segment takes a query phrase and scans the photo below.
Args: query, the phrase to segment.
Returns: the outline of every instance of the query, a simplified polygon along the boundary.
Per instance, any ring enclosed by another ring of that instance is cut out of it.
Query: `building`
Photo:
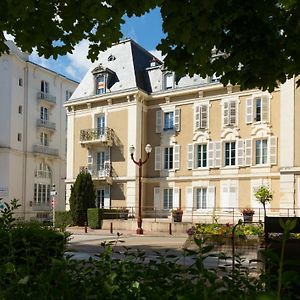
[[[7,41],[10,50],[9,54],[3,54],[0,58],[0,198],[7,202],[14,198],[19,199],[20,209],[20,215],[27,219],[34,218],[47,219],[50,215],[51,208],[50,193],[51,185],[55,183],[57,192],[57,209],[64,210],[65,206],[66,149],[66,113],[63,104],[79,84],[63,76],[33,63],[28,60],[28,54],[21,52],[12,41]]]
[[[290,214],[300,206],[300,173],[300,89],[295,89],[295,80],[291,79],[271,94],[265,91],[255,90],[240,91],[239,87],[229,85],[224,88],[217,78],[202,78],[196,75],[178,78],[175,73],[165,69],[163,63],[155,58],[147,51],[131,40],[124,40],[99,55],[99,59],[88,72],[65,106],[68,113],[67,199],[70,195],[70,187],[74,182],[78,173],[85,170],[91,173],[95,184],[97,196],[97,205],[101,207],[137,207],[138,170],[129,157],[129,146],[134,145],[136,149],[135,158],[145,158],[146,154],[144,150],[146,144],[151,144],[153,149],[150,159],[143,167],[142,199],[143,209],[155,209],[168,212],[171,208],[180,207],[187,213],[200,214],[211,214],[213,207],[230,214],[233,208],[250,207],[259,208],[253,192],[261,185],[266,185],[273,191],[273,200],[270,207],[273,213]]]

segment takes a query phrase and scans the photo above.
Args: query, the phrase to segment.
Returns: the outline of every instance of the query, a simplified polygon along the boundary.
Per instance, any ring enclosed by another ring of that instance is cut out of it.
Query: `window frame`
[[[195,190],[195,203],[194,203],[196,211],[197,210],[207,210],[208,208],[208,188],[203,186],[204,187],[196,187]],[[203,200],[204,190],[205,192],[205,205],[203,205]],[[200,191],[201,198],[198,197],[199,195],[199,191]]]
[[[163,73],[163,90],[167,90],[174,89],[175,85],[175,76],[174,72],[173,72],[168,71]],[[171,85],[167,85],[167,84],[169,81],[170,80],[171,81]],[[171,79],[168,80],[168,78],[169,78]]]
[[[42,146],[48,147],[49,145],[49,134],[43,131],[40,133],[40,142]]]
[[[163,152],[164,157],[163,160],[164,170],[173,170],[174,168],[174,148],[173,146],[163,147],[164,151],[164,154]]]
[[[207,143],[197,143],[199,144],[195,144],[195,150],[194,148],[195,154],[195,168],[198,169],[208,168],[208,147]],[[206,157],[204,159],[204,155],[205,153]],[[204,147],[206,148],[204,152]],[[199,153],[200,152],[200,156],[199,158]],[[200,147],[200,151],[199,151],[199,147]],[[205,161],[205,166],[204,164]],[[200,161],[200,165],[199,163]]]
[[[168,210],[173,209],[174,201],[173,188],[164,188],[163,191],[163,208],[164,210]]]
[[[41,80],[41,92],[45,94],[49,94],[49,82],[48,82],[45,80]]]
[[[255,146],[255,165],[267,165],[269,162],[269,143],[268,138],[259,138],[261,139],[256,139],[254,140]],[[259,146],[259,150],[258,147],[258,143],[260,143]],[[256,152],[260,151],[259,152],[259,153]]]
[[[175,111],[166,111],[168,112],[163,112],[163,118],[164,126],[163,131],[171,131],[175,130],[175,125],[174,127],[175,119]]]
[[[236,159],[237,159],[236,151],[237,149],[236,141],[225,141],[224,144],[223,148],[224,150],[224,166],[227,167],[232,167],[237,165]],[[232,154],[234,150],[234,157]],[[229,148],[227,149],[226,150],[228,144]],[[234,145],[234,147],[232,150],[232,146]],[[229,154],[228,156],[227,158],[227,154]],[[228,164],[227,162],[228,160]]]
[[[95,81],[96,95],[101,95],[106,93],[107,79],[107,74],[101,73],[97,73],[99,74],[95,74]],[[100,83],[102,82],[104,87],[99,89],[99,83]],[[103,78],[103,81],[100,81],[99,78]]]

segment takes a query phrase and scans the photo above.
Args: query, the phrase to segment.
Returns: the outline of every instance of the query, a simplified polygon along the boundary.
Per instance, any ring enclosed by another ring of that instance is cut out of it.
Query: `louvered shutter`
[[[228,209],[229,207],[229,187],[227,185],[223,185],[222,187],[221,200],[221,207],[225,209]]]
[[[214,142],[214,152],[215,156],[214,163],[214,167],[221,167],[222,155],[222,143],[218,141],[216,142]]]
[[[188,169],[193,169],[193,159],[194,153],[193,155],[194,145],[192,144],[188,144]]]
[[[209,186],[208,189],[208,209],[214,209],[215,205],[215,186]]]
[[[277,161],[277,137],[272,136],[272,137],[269,138],[269,155],[270,159],[269,161],[271,165],[275,165]]]
[[[229,102],[224,102],[223,107],[223,124],[224,126],[229,125]]]
[[[198,105],[197,104],[194,108],[195,112],[194,110],[194,118],[195,130],[200,129],[200,121],[201,107]]]
[[[238,141],[237,139],[237,165],[240,166],[244,166],[244,141],[243,139],[239,139]]]
[[[180,189],[176,187],[174,188],[173,189],[173,208],[179,208],[180,206]]]
[[[235,208],[237,205],[237,200],[236,187],[232,185],[230,186],[229,187],[229,205],[230,209],[233,208]]]
[[[174,169],[176,170],[180,169],[180,145],[175,145],[174,148]]]
[[[176,131],[180,131],[180,120],[181,110],[179,109],[175,109],[175,120],[174,124],[175,128]]]
[[[262,97],[262,121],[268,122],[269,120],[269,114],[270,106],[270,102],[268,97]]]
[[[200,120],[200,127],[204,129],[207,128],[208,128],[208,105],[201,105]]]
[[[158,146],[159,147],[155,147],[155,169],[156,171],[161,170],[161,154],[162,148]]]
[[[247,124],[252,123],[253,119],[253,100],[251,98],[247,98],[249,99],[246,99],[246,122]]]
[[[110,186],[105,186],[104,193],[104,207],[105,209],[109,209],[110,207]]]
[[[156,133],[161,133],[162,131],[162,112],[163,111],[159,110],[157,111],[156,112]]]
[[[160,188],[158,187],[154,187],[154,209],[159,210],[161,210],[160,192]]]
[[[87,165],[88,172],[92,175],[93,161],[93,154],[91,150],[89,148],[88,150]]]
[[[236,123],[236,101],[230,101],[230,109],[229,114],[230,118],[229,122],[231,125],[235,125]]]
[[[208,167],[213,168],[214,166],[214,156],[215,158],[214,151],[214,142],[209,142],[208,145]]]
[[[245,165],[247,166],[251,166],[252,164],[252,139],[245,139]]]
[[[187,187],[186,190],[186,197],[185,210],[191,212],[193,209],[193,188],[191,187]]]
[[[111,165],[110,158],[110,148],[106,148],[105,151],[105,160],[104,167],[106,174],[106,176],[110,176]]]

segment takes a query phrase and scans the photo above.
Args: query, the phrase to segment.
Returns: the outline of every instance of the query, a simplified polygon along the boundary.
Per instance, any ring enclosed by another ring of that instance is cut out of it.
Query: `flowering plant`
[[[243,208],[245,209],[241,209],[243,210],[241,211],[243,215],[254,215],[255,211],[253,209],[249,208]]]
[[[175,208],[177,209],[173,209],[172,212],[173,213],[174,213],[177,214],[175,213],[182,214],[183,212],[184,211],[180,208]]]

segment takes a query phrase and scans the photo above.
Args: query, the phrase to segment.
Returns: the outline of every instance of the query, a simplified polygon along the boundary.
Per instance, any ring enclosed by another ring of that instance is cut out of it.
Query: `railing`
[[[51,173],[50,171],[42,170],[35,170],[35,177],[42,178],[51,178]]]
[[[79,171],[82,172],[87,172],[91,174],[92,178],[106,178],[111,176],[111,163],[109,162],[105,162],[103,167],[100,167],[96,165],[85,166],[81,166]]]
[[[56,128],[56,123],[52,122],[47,121],[49,120],[37,119],[37,125],[38,127],[42,127],[55,130]]]
[[[102,127],[104,128],[96,128],[88,129],[84,129],[80,131],[80,142],[111,142],[112,140],[112,129],[107,127]]]
[[[38,92],[37,95],[37,99],[40,100],[47,100],[45,101],[49,102],[53,104],[56,104],[56,97],[51,95],[48,93],[42,92]]]
[[[52,156],[58,156],[59,152],[58,149],[50,148],[48,146],[38,145],[34,145],[33,148],[33,152],[36,153],[44,154]]]

